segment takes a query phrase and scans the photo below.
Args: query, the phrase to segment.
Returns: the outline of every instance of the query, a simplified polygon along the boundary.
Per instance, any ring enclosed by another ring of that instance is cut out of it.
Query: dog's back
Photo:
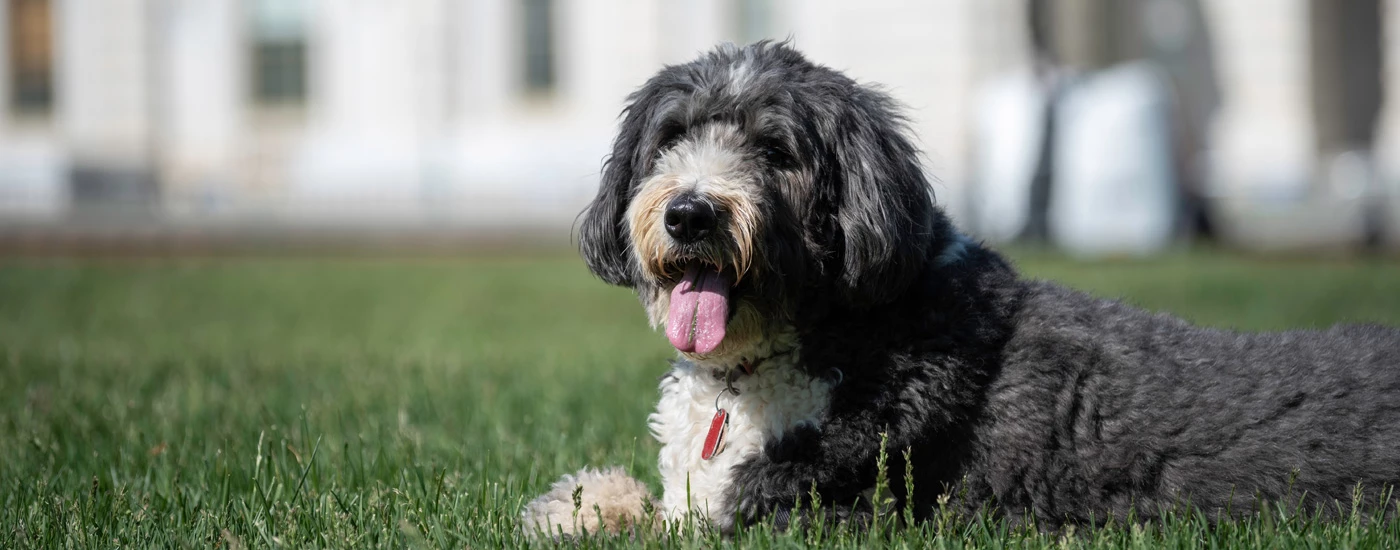
[[[1045,283],[1029,282],[1000,373],[987,392],[986,425],[978,430],[978,457],[969,470],[969,480],[990,490],[1008,513],[1032,512],[1041,518],[1083,521],[1112,514],[1122,517],[1133,508],[1141,518],[1187,501],[1208,512],[1251,510],[1260,498],[1333,510],[1337,501],[1349,509],[1354,491],[1360,483],[1368,506],[1377,506],[1381,491],[1400,482],[1400,330],[1376,326],[1339,326],[1327,330],[1250,334],[1197,327],[1170,316],[1154,314]]]

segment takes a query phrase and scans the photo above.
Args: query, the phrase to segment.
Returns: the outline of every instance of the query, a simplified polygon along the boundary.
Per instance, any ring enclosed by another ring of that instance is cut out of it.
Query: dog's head
[[[636,289],[656,325],[665,325],[668,338],[679,351],[701,355],[739,350],[772,329],[813,311],[874,306],[899,296],[923,266],[934,233],[941,224],[916,149],[906,136],[902,117],[890,97],[809,60],[785,44],[763,42],[742,49],[725,45],[690,63],[666,67],[630,96],[611,155],[605,162],[599,192],[587,210],[580,231],[581,253],[592,271],[607,282]]]

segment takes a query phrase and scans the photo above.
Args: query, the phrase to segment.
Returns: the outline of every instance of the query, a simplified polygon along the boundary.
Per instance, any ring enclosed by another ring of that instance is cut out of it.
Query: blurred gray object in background
[[[1250,246],[1330,245],[1366,242],[1400,243],[1400,224],[1386,222],[1400,212],[1400,102],[1388,101],[1400,72],[1390,68],[1400,47],[1400,0],[967,0],[846,2],[783,0],[596,0],[411,0],[400,2],[343,2],[336,0],[2,0],[0,9],[0,237],[61,231],[119,235],[130,225],[154,234],[209,230],[265,234],[338,231],[466,234],[532,232],[567,240],[568,229],[596,186],[598,169],[626,95],[664,64],[684,62],[718,42],[789,38],[811,58],[886,89],[909,108],[911,130],[926,151],[939,200],[957,218],[978,223],[992,238],[1047,237],[1054,183],[1052,115],[1026,87],[1025,112],[986,112],[987,97],[1008,74],[1051,95],[1064,75],[1090,76],[1127,62],[1150,61],[1171,82],[1171,177],[1185,207],[1180,225]],[[1001,214],[977,220],[977,181],[1018,180],[1023,197],[1005,196]],[[988,117],[1036,119],[1014,137],[981,146]],[[1011,161],[1034,151],[1041,162]]]
[[[1091,74],[1061,94],[1056,110],[1054,177],[1055,189],[1048,202],[1046,216],[1048,232],[1053,242],[1067,251],[1080,256],[1119,255],[1144,256],[1161,250],[1172,243],[1181,224],[1179,179],[1171,137],[1173,107],[1170,94],[1170,84],[1157,65],[1145,62],[1123,63]]]

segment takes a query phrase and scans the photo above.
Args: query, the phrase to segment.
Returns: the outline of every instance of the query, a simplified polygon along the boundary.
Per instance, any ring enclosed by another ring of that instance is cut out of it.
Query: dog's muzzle
[[[730,291],[735,277],[721,265],[693,258],[678,262],[684,274],[672,290],[666,330],[668,338],[677,350],[703,354],[711,352],[720,345],[725,335],[730,308]],[[703,248],[713,244],[706,241],[717,237],[720,213],[712,202],[693,190],[677,195],[667,205],[662,219],[667,233],[678,246]]]

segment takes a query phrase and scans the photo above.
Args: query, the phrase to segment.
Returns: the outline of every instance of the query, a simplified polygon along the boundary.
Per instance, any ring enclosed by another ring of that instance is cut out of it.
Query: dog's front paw
[[[644,484],[626,474],[621,468],[614,467],[602,470],[586,468],[572,475],[566,475],[552,485],[550,491],[528,503],[521,515],[521,523],[527,534],[568,538],[600,532],[618,534],[638,528],[653,528],[659,525],[659,518],[653,513],[656,502]]]
[[[730,501],[735,503],[735,514],[740,521],[747,523],[763,520],[773,515],[781,527],[785,529],[790,520],[790,511],[794,506],[806,501],[815,480],[804,465],[791,462],[776,462],[765,457],[761,457],[735,467]]]

